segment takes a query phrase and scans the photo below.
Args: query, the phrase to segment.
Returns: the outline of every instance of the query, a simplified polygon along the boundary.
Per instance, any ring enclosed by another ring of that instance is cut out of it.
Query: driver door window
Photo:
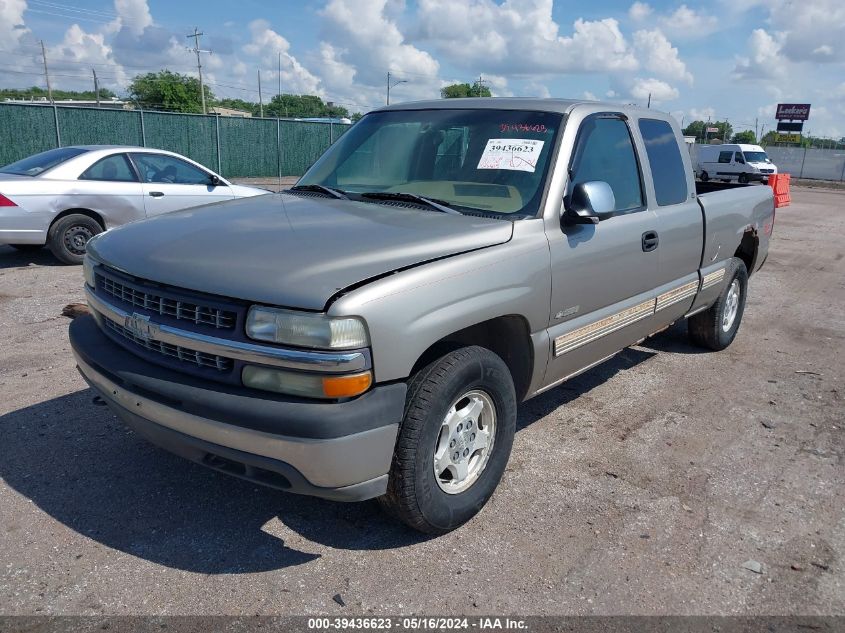
[[[569,193],[576,184],[592,181],[603,181],[608,183],[613,191],[616,203],[615,212],[630,212],[643,208],[643,197],[639,168],[630,132],[625,121],[616,117],[596,117],[586,121],[581,128],[572,169],[572,175]]]
[[[233,195],[229,187],[222,183],[216,186],[211,184],[210,173],[181,159],[167,155],[137,152],[130,155],[141,177],[145,211],[147,217],[220,201],[233,199]]]
[[[152,154],[132,154],[133,159],[138,168],[143,182],[150,183],[196,185],[206,185],[210,183],[210,177],[208,173],[186,162],[171,156]]]

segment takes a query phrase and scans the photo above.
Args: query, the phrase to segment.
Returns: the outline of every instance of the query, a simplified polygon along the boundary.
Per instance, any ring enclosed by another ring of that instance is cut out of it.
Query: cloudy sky
[[[19,87],[43,84],[39,39],[44,39],[55,87],[71,89],[91,87],[91,69],[95,67],[102,84],[122,95],[128,81],[137,73],[164,68],[189,73],[197,71],[185,35],[197,27],[205,33],[201,46],[214,52],[204,57],[205,77],[216,95],[258,100],[256,73],[261,69],[265,97],[278,91],[278,59],[281,52],[281,91],[316,94],[358,112],[384,104],[386,72],[404,81],[392,90],[392,101],[437,98],[441,85],[483,77],[495,95],[576,97],[646,104],[650,92],[653,105],[687,122],[695,118],[726,119],[739,129],[774,125],[774,105],[779,102],[812,103],[811,119],[804,129],[816,135],[845,136],[845,3],[840,0],[713,0],[703,3],[658,0],[628,3],[597,0],[587,3],[535,0],[331,0],[309,2],[242,0],[0,0],[0,85]]]

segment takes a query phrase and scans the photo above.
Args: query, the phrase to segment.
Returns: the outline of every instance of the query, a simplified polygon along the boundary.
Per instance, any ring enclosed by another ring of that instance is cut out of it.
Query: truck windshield
[[[743,152],[746,162],[770,162],[769,158],[765,152],[751,151]]]
[[[372,201],[400,198],[386,195],[368,196],[363,194],[411,194],[439,202],[459,211],[481,211],[511,217],[535,216],[538,212],[555,140],[561,126],[562,115],[557,113],[483,109],[387,110],[368,114],[330,148],[299,181],[298,186],[319,185],[340,191],[352,198]]]
[[[64,147],[50,150],[36,154],[0,168],[0,173],[29,176],[36,176],[68,160],[86,152],[86,149],[71,147]]]

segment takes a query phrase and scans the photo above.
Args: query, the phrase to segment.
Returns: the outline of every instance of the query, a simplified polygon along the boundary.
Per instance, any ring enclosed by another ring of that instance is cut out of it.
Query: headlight
[[[350,375],[328,376],[313,374],[307,374],[247,365],[242,372],[242,380],[244,385],[248,387],[308,398],[337,399],[353,397],[365,392],[372,385],[372,375],[370,371]]]
[[[94,269],[94,261],[90,256],[86,254],[83,260],[83,272],[84,278],[86,285],[92,288],[95,288],[96,284]]]
[[[246,324],[246,335],[253,339],[305,347],[323,349],[352,349],[366,347],[370,344],[365,326],[361,319],[353,317],[332,317],[322,314],[301,312],[256,306],[250,308]]]

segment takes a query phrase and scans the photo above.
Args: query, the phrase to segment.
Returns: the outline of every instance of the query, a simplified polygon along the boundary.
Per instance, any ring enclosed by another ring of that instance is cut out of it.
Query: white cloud
[[[23,14],[27,7],[27,0],[0,0],[0,39],[6,47],[15,46],[26,36],[31,34],[31,30],[25,26],[24,18]]]
[[[769,21],[773,29],[783,33],[782,42],[782,54],[792,61],[805,62],[845,62],[845,42],[843,38],[845,31],[845,5],[839,0],[813,0],[809,2],[796,3],[785,0],[773,0],[767,6],[770,12]]]
[[[137,36],[141,35],[146,28],[154,24],[153,19],[146,0],[115,0],[114,4],[115,10],[118,16],[108,27],[108,31],[116,32],[125,27],[132,35]]]
[[[689,116],[690,120],[699,120],[704,121],[711,120],[715,120],[716,112],[714,108],[710,106],[708,106],[699,109],[695,108],[691,108],[689,111]]]
[[[546,73],[577,73],[636,70],[638,63],[615,19],[586,20],[579,18],[574,21],[571,34],[561,36],[560,27],[552,16],[552,0],[509,0],[501,4],[486,0],[470,0],[463,2],[448,0],[420,0],[417,17],[419,22],[417,35],[421,41],[431,42],[440,53],[458,67],[502,74],[535,75]]]
[[[649,4],[637,1],[633,3],[628,10],[628,15],[631,20],[638,22],[643,21],[653,13],[653,9]]]
[[[268,69],[268,79],[281,79],[282,92],[312,94],[321,95],[320,79],[314,75],[307,69],[289,52],[290,46],[288,40],[271,28],[268,21],[261,19],[252,21],[249,25],[251,40],[242,48],[245,53],[260,59],[264,69]],[[281,63],[281,72],[279,73],[279,63]]]
[[[490,89],[493,96],[507,97],[514,96],[508,85],[508,80],[505,76],[487,74],[483,76],[483,79],[487,84]]]
[[[752,80],[773,79],[782,77],[785,72],[785,61],[781,55],[783,35],[779,34],[772,35],[763,29],[754,29],[748,41],[749,56],[737,56],[734,70],[732,74],[734,79],[746,81]]]
[[[634,48],[640,56],[645,69],[665,77],[672,79],[684,81],[691,84],[693,80],[692,74],[687,70],[686,66],[679,56],[678,49],[674,47],[659,29],[652,30],[640,30],[634,33]]]
[[[593,101],[597,101],[598,100],[597,96],[593,93],[589,91],[584,91],[583,94],[583,98],[587,100]]]
[[[658,104],[679,98],[679,91],[667,83],[656,78],[638,78],[634,79],[632,84],[629,89],[630,95],[642,105],[646,105],[650,96],[652,104]]]
[[[679,40],[684,39],[694,39],[703,38],[715,32],[719,27],[719,19],[712,15],[692,9],[683,4],[672,13],[658,18],[658,23],[663,30],[672,37]]]

